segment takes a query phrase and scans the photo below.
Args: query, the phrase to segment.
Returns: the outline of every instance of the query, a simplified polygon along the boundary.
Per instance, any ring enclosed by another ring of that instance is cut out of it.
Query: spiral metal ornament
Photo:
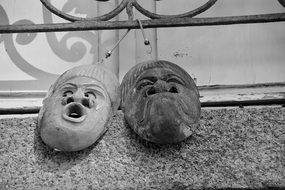
[[[105,14],[99,16],[84,18],[71,15],[60,10],[51,4],[51,0],[41,0],[42,4],[51,12],[64,19],[73,22],[71,23],[52,23],[46,24],[24,25],[0,25],[0,34],[5,33],[22,33],[45,32],[79,31],[88,30],[98,30],[139,29],[140,27],[136,20],[134,13],[134,9],[149,18],[141,21],[143,28],[150,28],[173,27],[207,26],[218,25],[244,24],[278,22],[285,22],[285,12],[266,14],[243,15],[235,16],[203,17],[201,18],[195,17],[198,15],[212,7],[218,0],[209,0],[198,8],[180,14],[168,15],[157,14],[145,9],[142,5],[138,3],[138,0],[121,0],[117,7]],[[128,16],[128,20],[120,20],[112,21],[111,19],[119,15],[124,9]],[[285,8],[285,0],[278,0],[279,4]],[[93,0],[102,3],[110,1],[108,0]]]
[[[285,9],[285,0],[278,0],[278,1]]]
[[[208,2],[201,6],[193,10],[189,11],[185,13],[174,15],[164,15],[153,13],[145,9],[136,1],[134,1],[133,6],[140,12],[144,15],[152,19],[172,18],[192,17],[197,15],[207,10],[214,5],[217,1],[218,0],[209,0]]]
[[[106,21],[111,19],[118,15],[121,11],[125,9],[126,5],[127,5],[129,0],[123,0],[115,9],[110,12],[100,16],[96,17],[85,18],[73,16],[63,12],[58,9],[50,3],[50,0],[41,0],[42,4],[50,11],[60,17],[64,19],[72,22],[77,21]]]
[[[101,16],[88,18],[83,18],[70,15],[61,11],[54,6],[50,3],[50,0],[41,0],[42,4],[50,11],[60,17],[64,19],[72,22],[77,21],[106,21],[111,19],[118,15],[122,10],[127,9],[127,14],[128,12],[129,17],[132,17],[128,7],[134,7],[141,13],[149,18],[153,19],[170,18],[192,17],[197,15],[207,10],[214,5],[217,1],[218,0],[210,0],[203,5],[193,10],[189,11],[185,13],[174,15],[163,15],[154,13],[147,10],[142,7],[137,1],[138,0],[124,0],[113,10],[108,13]],[[106,2],[109,0],[95,0],[97,1],[102,2]]]

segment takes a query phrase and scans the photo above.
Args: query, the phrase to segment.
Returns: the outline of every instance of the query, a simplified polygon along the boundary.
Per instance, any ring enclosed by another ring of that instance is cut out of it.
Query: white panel
[[[176,28],[158,29],[158,46],[159,58],[168,60],[178,64],[188,71],[191,75],[197,77],[198,85],[229,84],[248,84],[272,82],[281,82],[285,81],[285,63],[284,65],[285,56],[284,52],[285,48],[285,26],[282,21],[281,23],[254,24],[240,25],[216,26],[189,27],[181,28]],[[284,12],[284,8],[276,2],[264,0],[244,1],[220,0],[202,16],[215,16],[257,14],[275,12]],[[167,1],[168,3],[157,7],[159,13],[172,7],[177,6],[176,2]],[[187,0],[183,0],[187,4]]]

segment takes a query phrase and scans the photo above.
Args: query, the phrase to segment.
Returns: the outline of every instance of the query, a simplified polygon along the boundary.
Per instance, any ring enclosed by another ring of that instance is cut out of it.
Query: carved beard
[[[185,139],[190,136],[197,127],[200,114],[200,103],[196,92],[181,85],[176,83],[167,84],[166,81],[164,85],[153,85],[147,86],[142,89],[138,90],[136,88],[130,93],[126,99],[125,108],[125,116],[127,121],[136,133],[146,140],[153,142],[162,144],[178,142]]]

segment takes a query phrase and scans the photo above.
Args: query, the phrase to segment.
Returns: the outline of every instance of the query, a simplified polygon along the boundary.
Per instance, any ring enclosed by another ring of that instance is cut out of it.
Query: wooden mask
[[[38,117],[38,129],[41,137],[45,144],[53,148],[63,151],[77,151],[85,148],[91,145],[106,131],[107,123],[112,115],[112,111],[117,110],[119,103],[119,83],[115,75],[101,65],[83,65],[71,69],[62,74],[51,87],[44,101]]]
[[[132,129],[141,137],[146,140],[160,144],[164,144],[180,142],[188,137],[194,132],[198,125],[200,116],[201,108],[198,89],[193,80],[187,72],[177,65],[167,61],[159,60],[157,61],[151,61],[140,63],[129,70],[123,79],[121,86],[121,107],[125,115],[125,119]]]

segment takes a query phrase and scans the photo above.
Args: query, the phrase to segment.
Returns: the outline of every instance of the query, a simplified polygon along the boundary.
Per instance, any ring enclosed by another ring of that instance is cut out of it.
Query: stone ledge
[[[57,152],[46,147],[42,142],[36,132],[36,117],[5,119],[0,119],[0,134],[1,138],[0,149],[0,189],[133,189],[183,189],[220,188],[248,188],[259,189],[268,187],[285,188],[285,109],[280,107],[259,107],[261,108],[227,109],[203,109],[199,129],[196,134],[181,143],[173,145],[159,146],[142,140],[125,124],[122,112],[118,111],[109,126],[109,130],[96,144],[82,151],[71,153]]]

